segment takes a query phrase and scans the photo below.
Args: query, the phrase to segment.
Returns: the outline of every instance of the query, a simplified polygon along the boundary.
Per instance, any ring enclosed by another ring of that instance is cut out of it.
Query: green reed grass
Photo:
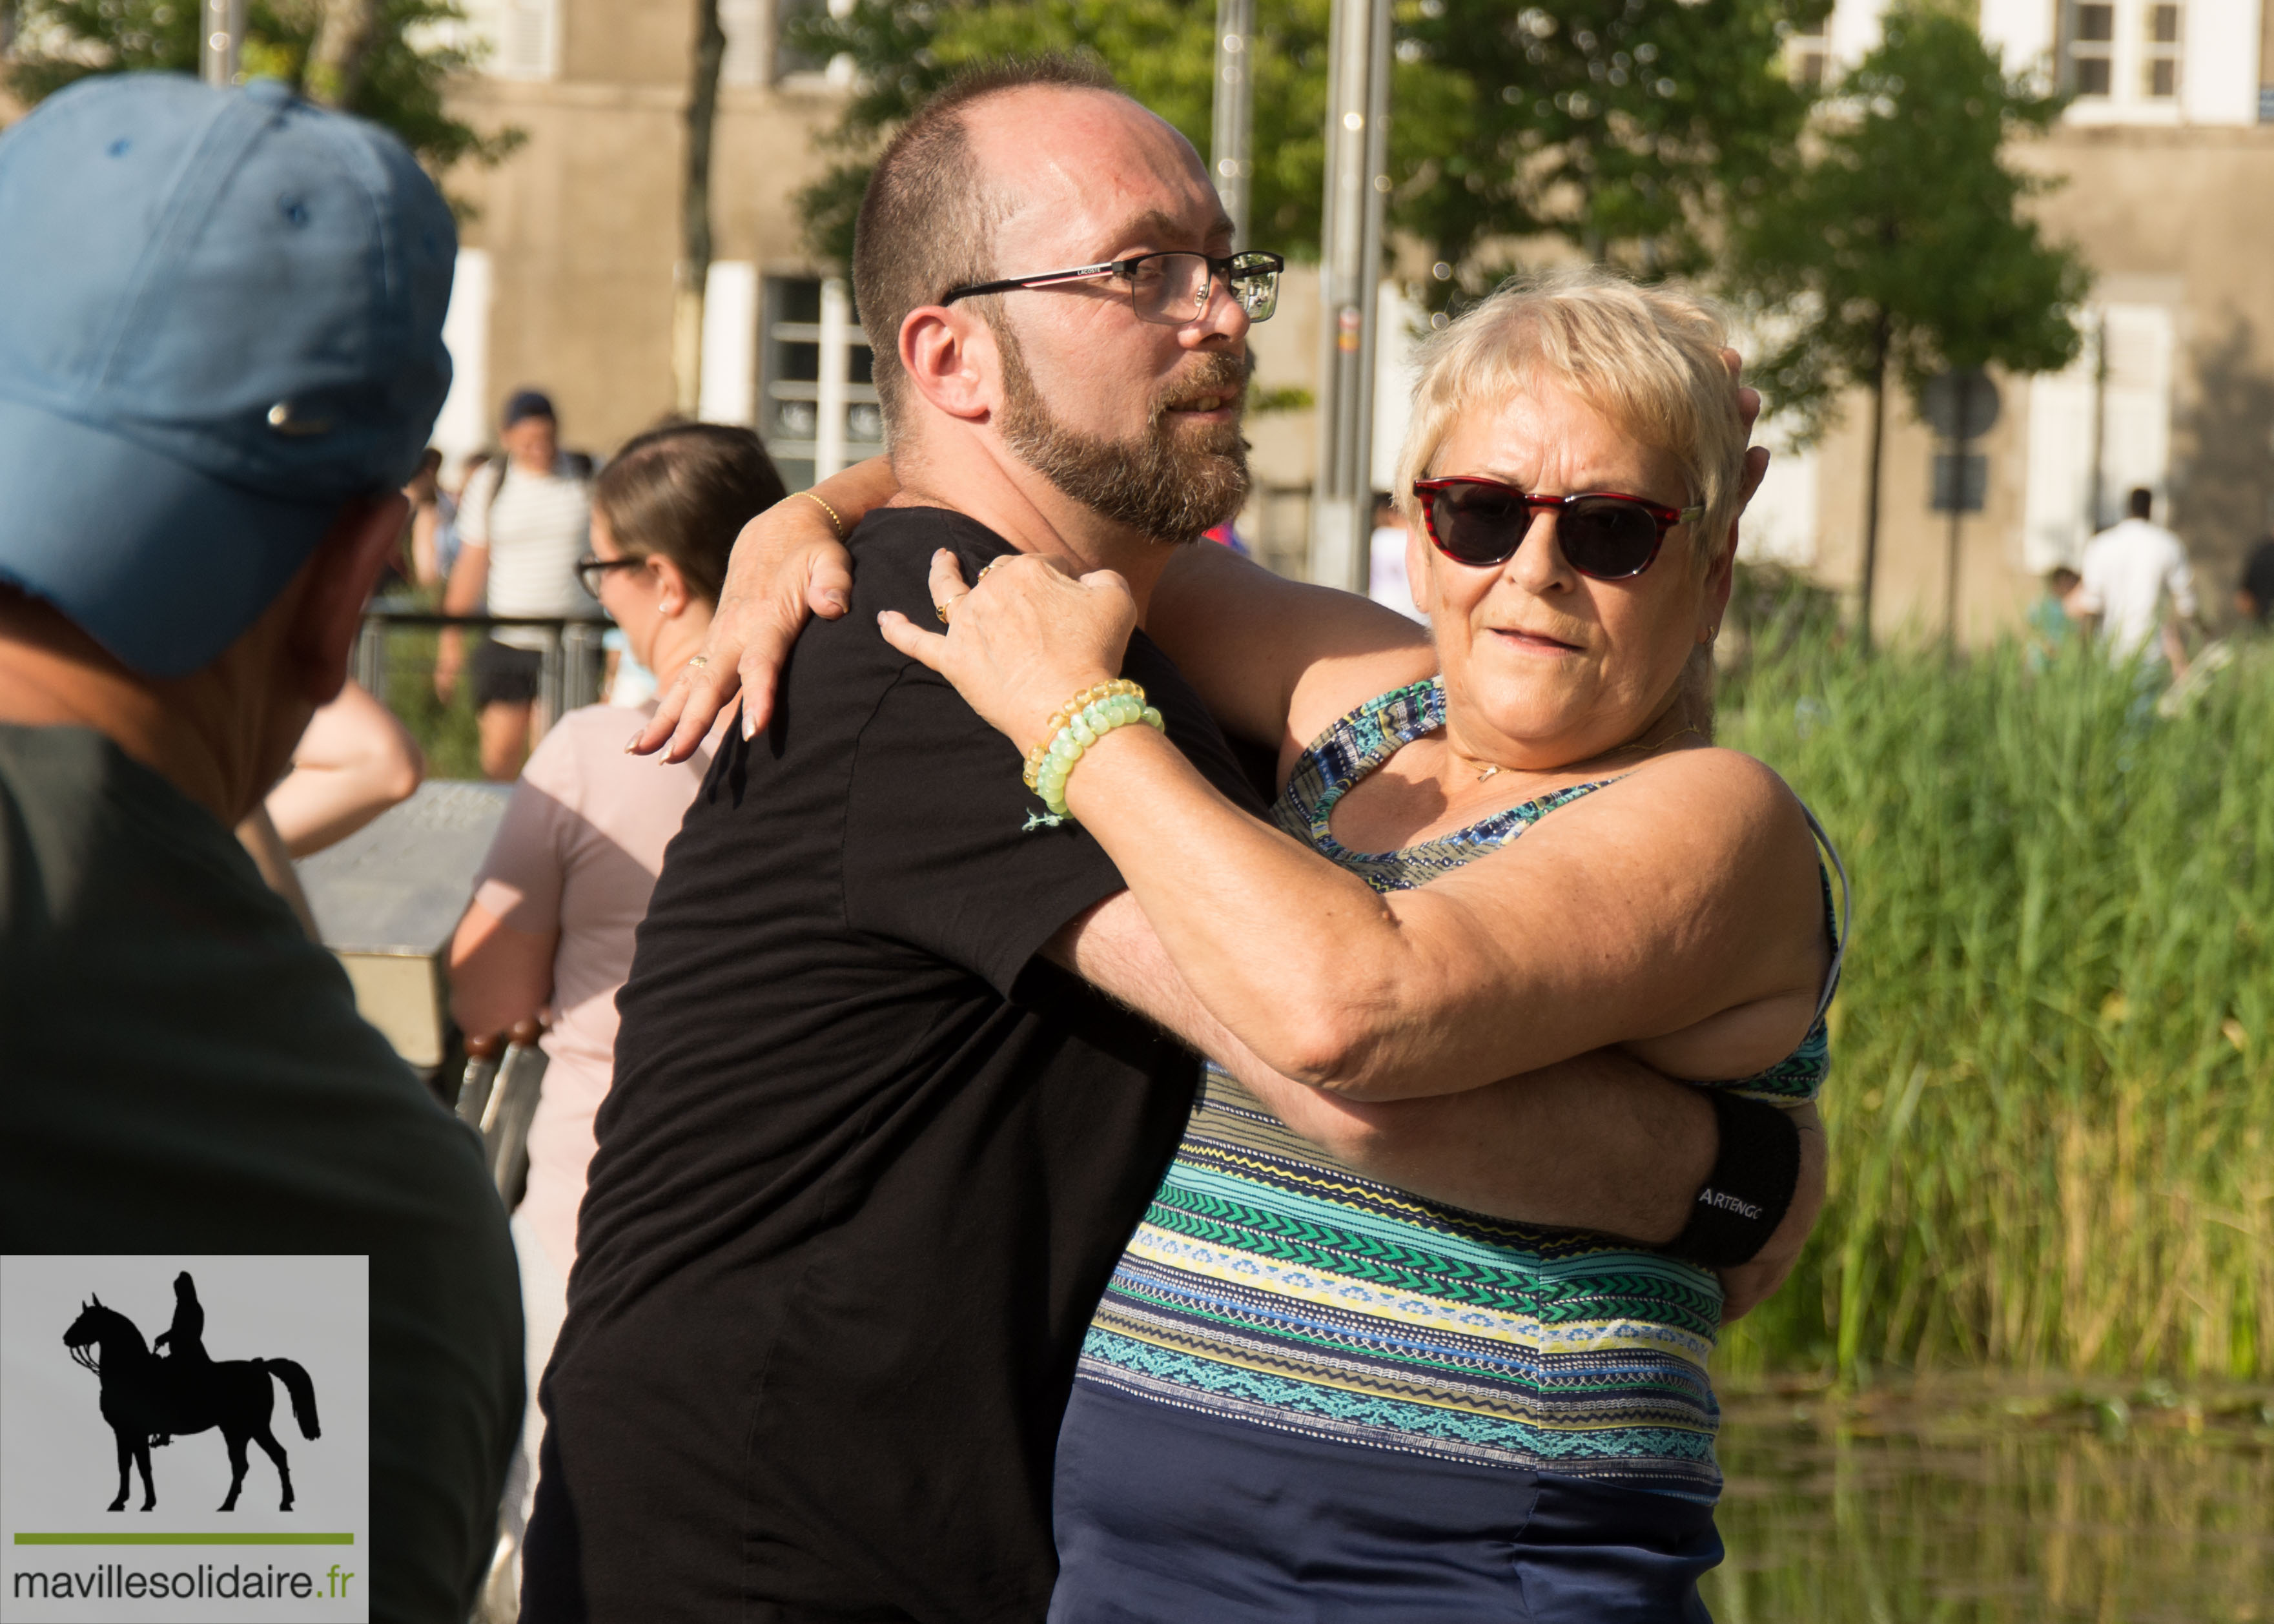
[[[1854,946],[1832,1023],[1834,1068],[1823,1102],[1833,1148],[1830,1202],[1804,1259],[1784,1291],[1727,1336],[1719,1368],[1736,1379],[1793,1368],[1831,1371],[1852,1383],[1888,1369],[1970,1368],[2252,1380],[2274,1377],[2274,648],[2247,647],[2180,717],[2158,718],[2152,689],[2082,648],[2043,664],[2013,644],[1953,661],[1928,649],[1861,657],[1820,622],[1761,650],[1721,695],[1721,740],[1775,765],[1840,842],[1855,883]]]

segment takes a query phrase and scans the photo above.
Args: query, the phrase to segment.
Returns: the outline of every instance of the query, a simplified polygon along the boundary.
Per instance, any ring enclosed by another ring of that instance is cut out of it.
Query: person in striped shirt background
[[[562,450],[553,403],[540,391],[524,388],[509,397],[504,408],[501,439],[506,454],[478,469],[463,494],[457,524],[461,549],[446,587],[443,607],[447,613],[513,616],[600,618],[601,609],[579,582],[576,566],[588,548],[591,487],[589,460]],[[485,776],[494,782],[511,782],[546,723],[535,706],[548,634],[538,628],[499,628],[466,660],[462,632],[445,631],[438,653],[434,681],[438,697],[449,700],[463,670],[470,670],[480,731],[480,759]]]

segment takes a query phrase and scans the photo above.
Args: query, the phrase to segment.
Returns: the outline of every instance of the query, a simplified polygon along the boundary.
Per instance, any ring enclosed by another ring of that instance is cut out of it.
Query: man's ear
[[[900,360],[911,385],[932,407],[951,417],[975,421],[985,418],[999,406],[1000,353],[992,329],[975,312],[929,305],[911,311],[900,330]]]
[[[344,503],[310,561],[302,597],[293,620],[287,645],[304,699],[319,707],[337,696],[345,683],[348,664],[365,608],[388,559],[398,546],[409,512],[409,501],[398,491],[355,499]]]

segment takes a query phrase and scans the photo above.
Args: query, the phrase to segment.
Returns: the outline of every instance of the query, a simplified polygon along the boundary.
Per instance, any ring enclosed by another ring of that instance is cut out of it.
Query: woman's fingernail
[[[831,591],[824,593],[825,601],[841,613],[849,609],[849,603],[845,594],[838,591]]]
[[[644,729],[632,735],[624,747],[624,753],[634,753],[644,734]]]
[[[742,732],[746,742],[753,740],[757,730],[757,721],[754,714],[746,711],[743,715],[742,722]]]

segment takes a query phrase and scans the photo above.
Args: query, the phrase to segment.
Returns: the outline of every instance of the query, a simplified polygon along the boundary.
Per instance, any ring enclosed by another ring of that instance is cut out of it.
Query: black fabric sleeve
[[[1027,827],[1042,804],[1023,787],[1020,752],[978,717],[945,680],[913,662],[884,698],[861,735],[847,797],[845,855],[847,924],[855,929],[902,941],[979,974],[1006,998],[1028,961],[1069,920],[1125,887],[1117,869],[1095,839],[1071,820],[1056,827]]]

